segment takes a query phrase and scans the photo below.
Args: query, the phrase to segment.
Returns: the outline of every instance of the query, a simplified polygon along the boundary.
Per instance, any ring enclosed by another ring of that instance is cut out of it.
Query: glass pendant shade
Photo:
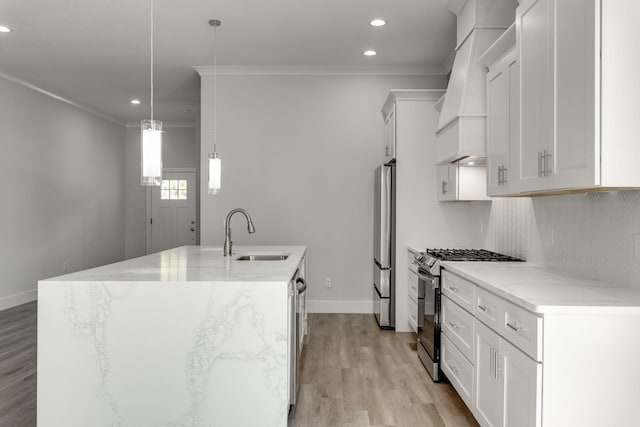
[[[208,157],[209,165],[209,169],[208,192],[210,194],[218,194],[221,189],[221,159],[218,153],[214,152],[215,153],[209,153]]]
[[[143,120],[141,123],[142,138],[141,139],[141,184],[144,186],[160,186],[162,181],[162,121],[154,120]]]

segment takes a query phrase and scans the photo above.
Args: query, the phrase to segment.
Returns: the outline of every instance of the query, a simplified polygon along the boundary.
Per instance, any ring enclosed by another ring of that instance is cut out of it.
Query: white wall
[[[432,107],[442,94],[437,90],[430,101],[400,101],[396,108],[397,126],[396,131],[397,137],[396,180],[397,193],[396,206],[396,331],[411,331],[408,321],[409,288],[408,283],[408,266],[413,258],[408,255],[408,246],[423,250],[427,248],[450,247],[469,247],[469,205],[465,203],[440,203],[437,199],[438,182],[437,175],[434,130],[437,124],[438,112]]]
[[[342,312],[371,311],[373,238],[373,170],[383,159],[383,122],[380,110],[390,89],[441,88],[446,84],[443,78],[342,76],[218,76],[217,119],[217,145],[223,160],[222,193],[216,196],[206,195],[206,158],[212,147],[213,86],[211,75],[202,78],[202,95],[201,200],[201,241],[203,245],[222,245],[224,238],[223,223],[228,210],[238,207],[246,208],[253,218],[257,233],[248,235],[243,217],[237,215],[232,222],[234,245],[259,244],[308,245],[309,309]],[[324,277],[332,277],[333,288],[324,288]]]
[[[524,258],[529,261],[580,277],[602,281],[608,285],[635,288],[640,288],[640,253],[636,254],[636,236],[640,236],[640,191],[613,192],[496,200],[486,207],[475,206],[472,227],[477,233],[482,228],[486,231],[476,236],[489,248]]]
[[[125,250],[125,258],[131,258],[146,255],[146,230],[147,188],[140,185],[140,123],[129,123],[126,130],[126,168],[125,177],[126,187],[125,191],[126,201],[125,229],[126,233]],[[164,123],[163,130],[163,168],[196,168],[198,164],[196,123]]]
[[[2,225],[2,246],[0,250],[0,309],[20,304],[36,298],[36,285],[38,280],[63,274],[66,270],[70,272],[121,260],[124,254],[124,127],[93,115],[70,105],[0,77],[0,121],[2,154],[0,158],[0,180],[3,189],[0,221]]]

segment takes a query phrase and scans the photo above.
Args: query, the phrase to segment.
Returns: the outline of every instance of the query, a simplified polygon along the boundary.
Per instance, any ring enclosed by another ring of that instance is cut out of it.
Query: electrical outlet
[[[636,259],[640,259],[640,233],[639,233],[635,235],[635,257]]]
[[[325,277],[325,288],[332,288],[332,278],[330,277]]]

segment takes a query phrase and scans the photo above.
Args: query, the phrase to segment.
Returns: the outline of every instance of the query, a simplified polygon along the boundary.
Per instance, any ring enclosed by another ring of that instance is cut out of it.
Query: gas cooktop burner
[[[483,249],[427,249],[426,254],[437,259],[445,261],[521,261],[523,260]]]

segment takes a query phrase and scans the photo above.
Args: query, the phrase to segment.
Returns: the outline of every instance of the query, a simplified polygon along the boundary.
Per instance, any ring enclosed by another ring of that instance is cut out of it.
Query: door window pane
[[[161,187],[161,200],[188,200],[188,187],[187,180],[162,180]]]

